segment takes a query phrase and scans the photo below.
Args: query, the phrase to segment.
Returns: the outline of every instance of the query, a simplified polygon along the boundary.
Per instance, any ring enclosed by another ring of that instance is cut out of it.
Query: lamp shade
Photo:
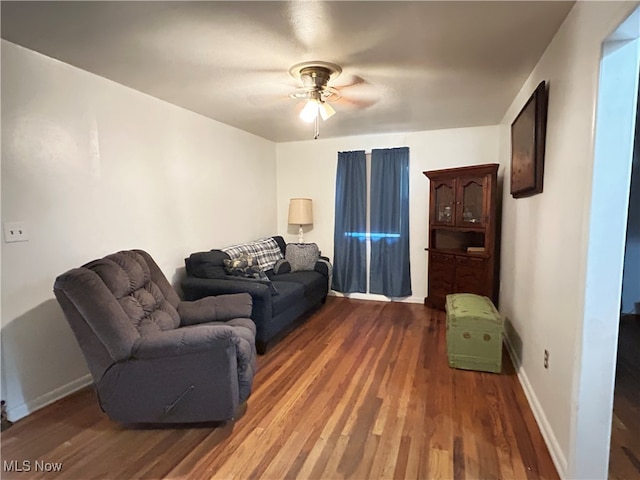
[[[294,225],[309,225],[313,224],[312,204],[312,200],[308,198],[292,198],[290,200],[288,218],[288,223]]]

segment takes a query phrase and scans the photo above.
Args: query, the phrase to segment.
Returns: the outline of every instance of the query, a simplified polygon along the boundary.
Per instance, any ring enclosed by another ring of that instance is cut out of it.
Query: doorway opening
[[[621,300],[621,292],[630,186],[636,119],[640,57],[640,8],[637,8],[603,44],[596,118],[592,194],[591,200],[583,325],[579,365],[580,371],[575,385],[574,406],[576,416],[572,426],[571,449],[568,478],[607,478],[608,474],[613,398]]]

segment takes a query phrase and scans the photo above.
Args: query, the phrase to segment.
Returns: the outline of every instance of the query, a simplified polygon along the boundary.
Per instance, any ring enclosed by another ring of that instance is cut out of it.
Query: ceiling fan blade
[[[233,84],[232,88],[252,92],[251,94],[247,95],[247,100],[254,105],[259,106],[271,106],[283,101],[290,100],[290,94],[296,90],[299,86],[292,78],[287,75],[283,76],[264,72],[259,72],[254,75],[250,73],[245,74],[242,82]],[[279,74],[282,72],[273,72]]]
[[[265,93],[266,94],[253,94],[246,97],[248,102],[256,106],[263,107],[270,107],[275,106],[281,103],[284,103],[291,100],[288,95],[269,94]]]
[[[351,74],[343,74],[340,78],[333,82],[331,82],[331,86],[336,88],[341,89],[363,84],[367,84],[366,80],[361,77],[357,75]]]
[[[365,82],[341,88],[342,97],[334,102],[334,103],[350,109],[363,109],[368,108],[379,102],[383,97],[384,92],[381,88]]]
[[[338,106],[339,110],[363,110],[373,106],[378,103],[379,99],[359,99],[349,98],[348,96],[344,96],[340,98],[340,99],[333,103]]]
[[[403,79],[423,79],[427,80],[434,75],[434,70],[429,70],[424,66],[419,66],[407,64],[401,65],[370,64],[368,65],[354,65],[347,68],[356,72],[361,71],[367,72],[367,77],[371,80],[377,80],[387,82],[390,80]]]

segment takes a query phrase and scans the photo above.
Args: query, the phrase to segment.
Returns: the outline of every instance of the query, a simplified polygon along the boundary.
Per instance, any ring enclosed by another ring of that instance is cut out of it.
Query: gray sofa
[[[127,424],[150,423],[179,423],[221,421],[233,419],[238,408],[250,395],[255,368],[255,325],[249,318],[252,304],[250,295],[245,294],[203,298],[196,302],[182,302],[153,259],[143,250],[119,252],[59,275],[54,284],[54,293],[68,320],[89,366],[101,407],[112,420]]]
[[[265,274],[268,280],[260,281],[230,275],[225,268],[224,261],[230,259],[230,255],[219,249],[209,251],[191,254],[185,261],[187,274],[181,285],[186,300],[196,300],[205,296],[245,292],[251,295],[253,302],[251,318],[257,326],[256,343],[258,353],[265,353],[268,347],[291,330],[303,316],[325,302],[329,288],[330,265],[327,258],[321,256],[310,270],[281,273],[275,273],[273,269],[266,270]],[[277,244],[282,257],[286,256],[287,245],[281,235],[272,237]]]

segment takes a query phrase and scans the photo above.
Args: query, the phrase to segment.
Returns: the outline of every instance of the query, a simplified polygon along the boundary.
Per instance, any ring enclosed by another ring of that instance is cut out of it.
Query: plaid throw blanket
[[[237,258],[244,254],[252,257],[256,257],[256,252],[254,248],[253,249],[253,244],[240,244],[231,246],[221,249],[226,253],[227,253],[232,260]]]
[[[253,257],[263,272],[272,269],[277,260],[284,258],[280,249],[276,241],[272,238],[263,238],[247,244],[239,244],[221,249],[229,255],[231,259],[236,258],[243,254]]]

